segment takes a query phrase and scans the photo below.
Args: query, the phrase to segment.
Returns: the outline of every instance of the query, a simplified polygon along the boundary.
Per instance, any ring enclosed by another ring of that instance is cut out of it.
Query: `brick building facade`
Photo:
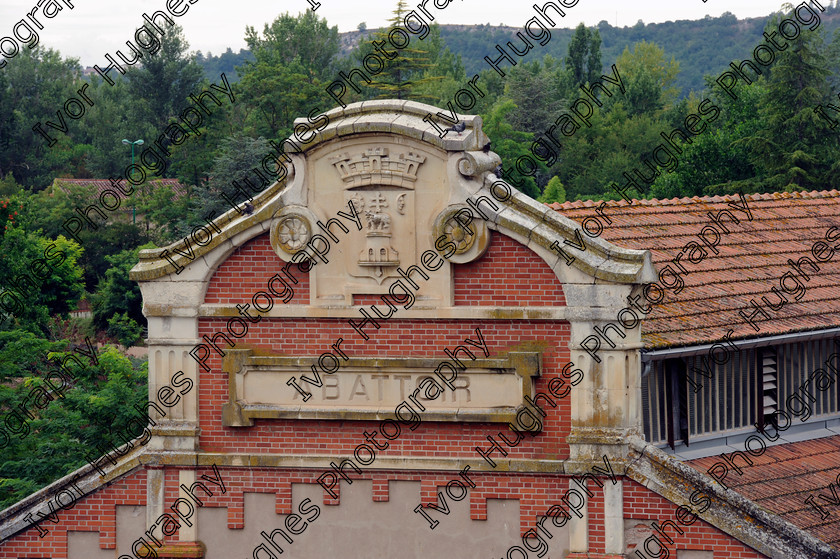
[[[641,426],[641,321],[632,318],[642,286],[658,280],[649,252],[622,248],[600,238],[581,237],[579,224],[509,188],[494,173],[500,160],[489,148],[479,117],[465,116],[466,131],[440,137],[424,117],[438,109],[407,101],[364,102],[328,112],[330,123],[299,148],[289,143],[285,177],[254,198],[252,213],[229,212],[183,241],[144,253],[131,275],[141,284],[149,327],[150,432],[119,458],[90,464],[5,511],[0,537],[0,558],[229,557],[329,557],[364,558],[454,556],[582,558],[675,557],[682,559],[833,557],[831,548],[643,441]],[[596,360],[580,342],[599,330],[605,337]],[[53,502],[56,521],[40,520]]]

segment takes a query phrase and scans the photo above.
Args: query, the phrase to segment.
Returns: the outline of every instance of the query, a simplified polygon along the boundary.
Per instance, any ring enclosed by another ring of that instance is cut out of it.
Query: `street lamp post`
[[[129,145],[131,145],[131,149],[132,165],[134,165],[134,149],[135,145],[143,145],[144,141],[141,139],[136,140],[133,142],[131,142],[127,139],[123,139],[122,143]],[[136,203],[133,199],[132,208],[132,223],[136,225]]]

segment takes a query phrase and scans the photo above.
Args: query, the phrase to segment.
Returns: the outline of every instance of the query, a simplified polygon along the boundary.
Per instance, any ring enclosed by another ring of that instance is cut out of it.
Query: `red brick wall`
[[[480,327],[493,357],[513,350],[526,341],[537,341],[545,346],[543,375],[537,384],[538,390],[548,393],[547,384],[568,361],[569,324],[564,321],[517,321],[400,320],[398,310],[394,317],[380,322],[381,329],[366,328],[371,340],[363,341],[345,319],[266,319],[251,325],[245,338],[233,339],[239,347],[258,347],[273,353],[301,356],[319,356],[340,337],[344,339],[340,348],[351,356],[387,356],[446,357],[443,350],[463,343],[465,337],[475,337],[474,328]],[[377,428],[378,422],[351,421],[257,420],[252,428],[224,428],[221,424],[221,408],[228,400],[227,376],[220,372],[221,357],[214,353],[208,363],[213,371],[202,373],[199,394],[199,409],[202,449],[215,452],[277,452],[280,448],[294,453],[315,454],[326,452],[348,455],[363,439],[363,430]],[[563,292],[550,268],[534,253],[508,237],[493,232],[491,247],[479,261],[465,265],[456,265],[455,296],[460,305],[498,305],[497,298],[505,298],[504,305],[565,305]],[[208,287],[207,302],[247,302],[256,291],[264,289],[267,281],[282,265],[264,234],[241,247],[217,270]],[[415,431],[405,430],[386,452],[391,455],[474,457],[476,445],[489,446],[485,436],[502,432],[509,436],[511,431],[503,424],[425,423]],[[548,417],[542,434],[535,438],[529,436],[509,454],[513,458],[562,459],[568,456],[568,445],[564,442],[570,428],[568,399],[563,399]],[[211,336],[217,332],[225,332],[225,319],[204,318],[199,321],[199,335]],[[378,297],[356,296],[356,303],[374,304]],[[304,303],[296,285],[295,302]],[[229,347],[219,338],[221,349]]]
[[[67,558],[67,530],[80,531],[99,532],[101,549],[116,549],[116,504],[146,506],[146,470],[140,469],[127,475],[116,483],[102,488],[83,498],[78,499],[75,504],[57,512],[59,522],[55,524],[45,520],[40,523],[41,530],[50,530],[43,538],[39,538],[39,532],[34,526],[19,533],[0,544],[0,558],[7,559],[52,557],[58,559]],[[36,510],[43,512],[47,505],[43,505]],[[33,513],[33,518],[40,519],[37,513]]]
[[[56,525],[46,522],[41,525],[51,532],[41,539],[35,527],[20,533],[0,545],[0,558],[54,557],[58,559],[67,557],[67,530],[100,532],[100,548],[116,549],[116,504],[145,506],[146,469],[139,470],[79,501],[72,508],[59,512],[60,521]],[[470,517],[474,520],[487,520],[487,499],[518,499],[520,503],[520,535],[525,534],[552,505],[561,504],[560,498],[569,487],[576,488],[568,476],[545,474],[509,474],[490,472],[471,472],[470,477],[477,487],[470,491]],[[292,499],[291,488],[294,483],[314,483],[321,471],[280,468],[235,468],[219,467],[227,491],[224,495],[212,485],[213,496],[203,499],[205,508],[227,507],[229,529],[244,529],[244,494],[257,492],[276,494],[276,514],[291,514]],[[677,548],[713,551],[715,559],[757,559],[765,557],[700,519],[689,526],[678,524],[685,533],[681,536],[669,528],[667,532],[676,542],[668,545],[670,556],[675,558]],[[414,472],[382,470],[366,471],[352,479],[373,480],[372,501],[385,502],[390,500],[388,482],[392,480],[420,481],[422,503],[436,503],[436,492],[457,476],[457,472]],[[619,478],[624,480],[625,518],[655,520],[661,524],[668,519],[674,521],[677,506],[628,478]],[[589,537],[591,553],[604,553],[604,490],[590,481],[587,488],[594,494],[589,503]],[[165,477],[165,509],[178,498],[178,468],[168,468]],[[340,499],[333,499],[324,491],[323,505],[340,505]],[[199,468],[197,474],[212,474],[209,468]],[[448,519],[434,515],[444,525]],[[599,478],[607,485],[610,479]],[[545,525],[552,531],[552,523]]]
[[[537,255],[511,238],[494,232],[487,252],[479,259],[470,263],[454,266],[454,297],[456,305],[507,306],[566,306],[562,287],[551,268]]]
[[[677,521],[676,512],[678,506],[634,481],[625,478],[624,491],[624,518],[629,519],[655,520],[660,526],[666,521],[673,521],[685,534],[680,534],[670,526],[664,529],[675,543],[671,544],[656,532],[663,544],[667,546],[671,557],[676,557],[676,549],[694,549],[714,552],[714,559],[751,559],[764,558],[765,556],[711,525],[700,519],[687,526]],[[696,513],[698,508],[688,503],[683,503]]]
[[[270,244],[269,234],[267,233],[253,239],[237,249],[231,255],[217,270],[212,278],[205,296],[204,303],[225,303],[242,304],[250,302],[254,294],[260,291],[266,291],[268,280],[279,272],[284,263],[274,252]],[[294,297],[288,304],[309,304],[309,275],[300,273],[296,265],[291,265],[288,270],[300,283],[294,284],[284,276],[294,289]],[[275,304],[281,304],[278,299]]]
[[[479,326],[492,356],[516,349],[523,341],[534,340],[544,342],[543,372],[536,389],[548,394],[547,384],[569,360],[568,345],[570,333],[568,323],[551,321],[515,321],[397,320],[382,321],[380,330],[370,330],[370,341],[364,342],[344,319],[295,319],[291,320],[262,321],[251,326],[244,340],[274,353],[301,356],[318,356],[340,337],[344,338],[341,347],[349,356],[406,356],[446,358],[443,350],[463,343],[465,337],[475,338],[474,328]],[[348,456],[363,439],[363,430],[378,429],[378,421],[257,420],[251,428],[224,428],[221,423],[221,408],[228,400],[227,375],[221,372],[221,358],[215,354],[208,362],[212,370],[202,373],[198,397],[202,450],[214,452],[276,452],[285,450],[291,453],[315,454],[327,452]],[[423,422],[414,432],[405,429],[384,453],[407,456],[476,457],[475,445],[489,446],[486,436],[502,432],[511,440],[513,435],[505,424]],[[543,433],[535,437],[527,435],[524,441],[510,451],[510,458],[561,459],[568,457],[568,446],[564,441],[570,430],[569,399],[556,400],[557,408],[551,408],[544,422]],[[225,327],[224,319],[205,319],[200,322],[199,334],[211,335]]]

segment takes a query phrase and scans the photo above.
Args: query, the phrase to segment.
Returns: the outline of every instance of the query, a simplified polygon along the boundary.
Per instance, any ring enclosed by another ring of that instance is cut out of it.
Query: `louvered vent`
[[[764,348],[761,352],[760,360],[762,385],[763,408],[764,424],[773,424],[773,414],[778,408],[778,375],[777,358],[775,349],[771,348]]]

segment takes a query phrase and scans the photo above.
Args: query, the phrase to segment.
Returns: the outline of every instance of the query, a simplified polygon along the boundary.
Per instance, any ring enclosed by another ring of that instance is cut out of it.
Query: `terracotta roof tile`
[[[840,473],[840,435],[824,438],[780,445],[768,448],[760,457],[751,457],[753,465],[748,467],[741,458],[736,459],[743,472],[740,477],[731,467],[724,480],[727,486],[766,509],[839,549],[840,545],[840,507],[820,499],[819,494],[834,500],[830,485],[840,494],[836,479]],[[720,461],[719,455],[688,461],[687,464],[704,473],[715,463]],[[812,496],[829,514],[825,518],[805,500]]]
[[[787,294],[788,302],[778,311],[768,311],[772,320],[757,322],[762,331],[756,332],[739,316],[738,311],[750,312],[750,298],[760,302],[763,295],[773,303],[779,298],[770,291],[790,268],[786,260],[810,256],[813,243],[824,238],[825,232],[832,226],[840,226],[840,192],[834,191],[754,194],[745,195],[753,218],[750,222],[742,211],[731,211],[741,223],[726,222],[730,233],[722,233],[717,255],[710,252],[700,263],[681,262],[688,272],[680,274],[686,286],[679,294],[667,289],[665,298],[643,323],[643,337],[647,348],[692,345],[720,340],[731,327],[735,332],[733,338],[753,337],[840,326],[840,251],[828,262],[818,263],[820,270],[805,281],[806,292],[798,302]],[[603,213],[613,221],[603,229],[602,238],[623,247],[650,250],[657,269],[664,267],[711,222],[707,213],[731,208],[729,202],[739,203],[738,195],[659,200],[607,201]],[[579,222],[590,216],[595,217],[600,201],[576,201],[561,204],[553,203],[550,207]]]

